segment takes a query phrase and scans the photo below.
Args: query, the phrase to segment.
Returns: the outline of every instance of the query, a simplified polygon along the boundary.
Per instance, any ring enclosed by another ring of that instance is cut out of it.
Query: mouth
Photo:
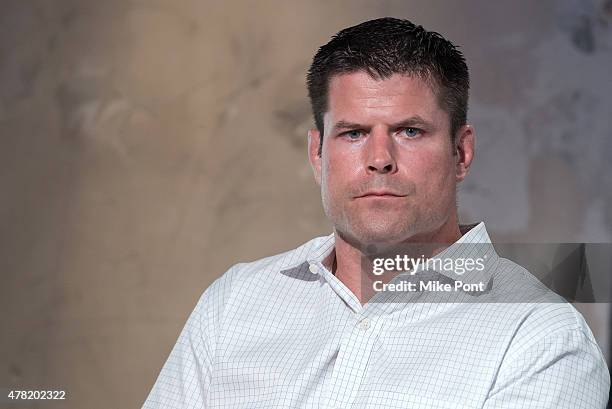
[[[369,191],[371,192],[366,192],[366,193],[356,197],[357,198],[401,198],[406,196],[395,192],[387,191]]]

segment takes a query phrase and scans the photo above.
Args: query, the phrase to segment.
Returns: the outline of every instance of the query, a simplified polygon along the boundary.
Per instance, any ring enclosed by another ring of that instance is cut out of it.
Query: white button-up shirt
[[[214,408],[430,408],[507,408],[604,409],[607,403],[610,379],[602,353],[584,319],[574,307],[539,284],[538,280],[523,268],[495,253],[484,225],[480,223],[441,253],[447,257],[471,257],[476,248],[486,253],[486,270],[487,290],[479,294],[465,292],[451,297],[427,299],[427,295],[409,294],[407,299],[396,293],[382,292],[364,304],[321,263],[334,251],[334,235],[316,238],[291,251],[250,263],[235,265],[212,284],[203,294],[181,333],[144,405],[143,409]],[[485,244],[470,250],[469,243]]]

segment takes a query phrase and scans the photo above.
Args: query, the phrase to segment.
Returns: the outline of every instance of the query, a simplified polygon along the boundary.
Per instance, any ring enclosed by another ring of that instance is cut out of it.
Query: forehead
[[[388,78],[380,80],[372,78],[367,72],[359,71],[354,73],[335,75],[330,79],[328,95],[328,109],[324,117],[331,121],[344,120],[359,121],[388,121],[395,122],[409,116],[418,115],[433,122],[443,121],[447,118],[446,114],[439,105],[436,97],[429,83],[418,77],[399,74],[395,74]]]

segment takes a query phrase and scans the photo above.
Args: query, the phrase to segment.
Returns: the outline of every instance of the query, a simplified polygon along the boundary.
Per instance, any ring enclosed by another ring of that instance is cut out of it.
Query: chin
[[[365,234],[362,241],[364,244],[373,245],[394,245],[400,243],[406,239],[406,235],[398,233],[392,232],[369,232],[369,234]]]
[[[367,226],[356,226],[353,230],[354,236],[358,241],[364,245],[386,244],[390,245],[399,243],[414,235],[410,228],[402,228],[395,223],[393,224],[382,224],[376,225],[370,224]]]

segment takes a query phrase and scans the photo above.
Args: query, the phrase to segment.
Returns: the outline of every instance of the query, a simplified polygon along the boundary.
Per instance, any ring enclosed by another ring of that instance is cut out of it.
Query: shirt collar
[[[439,273],[452,280],[460,280],[464,282],[480,282],[489,281],[491,274],[491,266],[497,261],[498,257],[485,226],[484,221],[469,225],[459,225],[462,236],[454,243],[432,258],[442,260],[457,266],[457,262],[461,259],[477,259],[481,258],[484,266],[484,270],[478,270],[474,269],[462,272],[456,269],[452,270],[435,270]],[[320,243],[312,252],[308,260],[309,264],[320,264],[325,268],[325,264],[330,265],[329,261],[331,261],[335,243],[335,235],[333,234],[323,237]]]
[[[319,263],[324,264],[334,251],[335,249],[335,235],[336,234],[332,233],[329,235],[321,238],[321,243],[313,249],[310,255],[308,260],[309,264],[315,264]]]
[[[446,269],[438,269],[435,271],[454,281],[459,280],[466,282],[488,282],[491,276],[492,266],[497,262],[498,256],[483,221],[472,225],[460,225],[460,229],[463,235],[454,243],[432,258],[438,259],[453,265],[456,268]],[[465,266],[465,260],[471,260],[482,263],[483,269],[475,268],[459,270],[457,267],[461,265]]]

